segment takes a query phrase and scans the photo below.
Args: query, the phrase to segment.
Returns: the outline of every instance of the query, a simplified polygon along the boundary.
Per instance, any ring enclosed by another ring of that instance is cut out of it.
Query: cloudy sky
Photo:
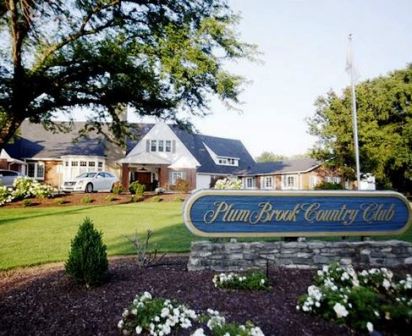
[[[196,125],[202,133],[211,135],[241,139],[252,154],[256,156],[265,151],[288,155],[303,153],[313,144],[314,139],[307,134],[307,126],[304,119],[314,114],[315,109],[313,104],[316,98],[331,89],[339,92],[350,83],[345,69],[348,33],[353,33],[353,46],[356,64],[362,80],[375,77],[403,67],[412,62],[412,42],[411,23],[412,1],[386,0],[305,0],[253,0],[229,0],[233,10],[241,13],[242,19],[238,28],[243,39],[258,45],[262,55],[263,64],[239,63],[230,68],[251,80],[241,96],[243,114],[228,110],[216,101],[212,105],[212,115],[201,121],[196,121]]]

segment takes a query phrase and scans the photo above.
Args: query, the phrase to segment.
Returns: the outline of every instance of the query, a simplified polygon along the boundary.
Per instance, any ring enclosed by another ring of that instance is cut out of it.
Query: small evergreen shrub
[[[86,196],[82,198],[81,201],[83,204],[89,204],[93,202],[93,200],[90,196]]]
[[[155,195],[157,196],[153,196],[151,199],[152,202],[159,202],[163,201],[163,198],[159,197],[161,196]]]
[[[25,207],[29,207],[33,205],[33,203],[31,199],[24,199],[22,202],[23,206]]]
[[[108,262],[106,250],[106,245],[103,244],[102,237],[102,233],[95,229],[92,221],[87,216],[79,227],[77,234],[71,243],[71,248],[68,259],[65,264],[66,273],[77,282],[81,284],[85,284],[87,288],[98,285],[104,282],[108,266]]]
[[[68,202],[62,198],[56,198],[54,201],[54,203],[58,205],[62,205]]]
[[[317,184],[314,189],[317,190],[344,190],[344,188],[341,183],[326,182],[322,182],[318,184]]]
[[[124,189],[121,183],[120,182],[116,182],[113,186],[112,189],[112,193],[116,195],[120,195],[124,190]]]
[[[109,202],[112,202],[118,199],[112,195],[107,195],[105,198],[105,200]]]
[[[230,273],[227,274],[225,273],[218,274],[214,276],[212,280],[216,288],[234,289],[253,290],[264,290],[269,289],[269,283],[267,277],[261,271],[255,271],[244,274]]]
[[[142,196],[145,190],[145,185],[141,184],[137,181],[133,181],[129,186],[129,190],[131,194],[136,195]]]

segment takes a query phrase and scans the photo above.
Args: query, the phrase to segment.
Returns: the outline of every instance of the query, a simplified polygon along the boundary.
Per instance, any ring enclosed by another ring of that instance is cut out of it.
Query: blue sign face
[[[318,191],[296,192],[266,192],[214,190],[205,190],[193,194],[186,202],[184,208],[184,222],[191,232],[197,235],[207,237],[246,237],[269,236],[273,237],[300,236],[346,236],[353,235],[362,236],[400,234],[407,230],[412,221],[412,212],[407,199],[397,192],[336,192]]]

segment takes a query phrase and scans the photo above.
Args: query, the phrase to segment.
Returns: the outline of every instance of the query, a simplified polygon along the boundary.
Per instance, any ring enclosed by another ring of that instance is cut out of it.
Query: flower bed
[[[325,266],[317,272],[314,281],[314,285],[309,286],[306,294],[299,299],[298,310],[320,316],[326,319],[335,321],[340,324],[345,324],[356,330],[371,332],[375,330],[382,332],[388,332],[396,334],[403,334],[412,327],[412,277],[408,274],[405,279],[396,280],[391,271],[385,268],[364,270],[357,273],[352,266],[342,266],[335,264],[330,266]]]

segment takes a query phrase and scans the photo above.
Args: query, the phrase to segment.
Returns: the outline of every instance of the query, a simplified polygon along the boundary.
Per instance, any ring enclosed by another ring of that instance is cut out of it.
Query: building
[[[137,180],[146,186],[146,190],[154,190],[157,186],[172,191],[179,179],[187,181],[189,190],[211,188],[217,180],[225,177],[240,178],[245,189],[290,190],[313,189],[315,185],[323,181],[327,181],[341,183],[340,178],[322,167],[321,163],[312,159],[304,159],[265,163],[256,163],[240,140],[230,139],[190,133],[175,126],[164,123],[150,124],[134,124],[137,140],[129,141],[126,149],[122,149],[105,139],[103,135],[92,132],[85,136],[79,137],[78,132],[85,124],[81,122],[75,122],[71,131],[66,133],[52,133],[39,124],[32,124],[26,121],[21,125],[19,138],[6,146],[0,158],[0,165],[19,171],[42,182],[59,187],[63,182],[87,171],[110,171],[119,177],[126,188],[132,182]]]

